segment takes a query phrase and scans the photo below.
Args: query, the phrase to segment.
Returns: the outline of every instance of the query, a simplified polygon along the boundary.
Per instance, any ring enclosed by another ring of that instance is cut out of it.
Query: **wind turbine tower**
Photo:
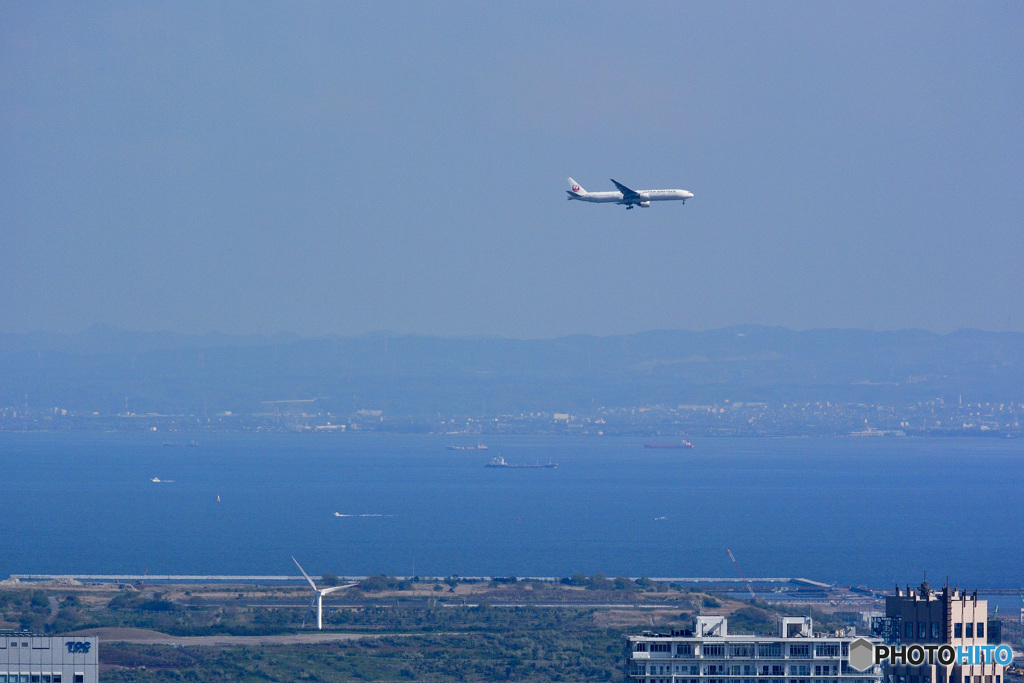
[[[293,561],[312,588],[314,593],[303,619],[302,626],[304,629],[306,621],[315,601],[316,605],[317,619],[317,626],[318,630],[322,630],[322,602],[323,596],[332,592],[358,585],[357,583],[352,583],[320,589],[318,589],[313,581],[310,577],[304,570],[294,557],[292,557]]]

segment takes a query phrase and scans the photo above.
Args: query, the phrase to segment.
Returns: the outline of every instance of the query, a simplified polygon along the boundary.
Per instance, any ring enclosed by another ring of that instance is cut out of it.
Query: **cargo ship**
[[[557,464],[553,463],[541,464],[515,464],[507,463],[502,456],[492,457],[492,460],[484,466],[490,468],[513,468],[517,469],[530,468],[535,468],[552,469],[557,468]]]
[[[677,443],[658,444],[656,443],[645,443],[643,447],[654,449],[693,449],[694,445],[690,442],[684,439]]]

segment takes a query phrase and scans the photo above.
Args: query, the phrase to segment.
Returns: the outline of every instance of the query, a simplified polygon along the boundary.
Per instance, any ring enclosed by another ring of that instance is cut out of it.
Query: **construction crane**
[[[731,550],[727,547],[727,553],[735,566],[740,577],[744,582],[750,595],[752,600],[756,600],[755,594],[749,582],[744,575],[736,559]]]

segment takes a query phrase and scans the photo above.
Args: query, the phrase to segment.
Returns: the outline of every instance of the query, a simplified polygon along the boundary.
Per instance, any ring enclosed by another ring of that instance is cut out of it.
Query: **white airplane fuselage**
[[[681,189],[668,189],[632,190],[612,179],[613,184],[627,191],[587,192],[577,183],[569,177],[570,190],[567,191],[568,199],[597,203],[614,203],[624,205],[628,208],[635,206],[649,207],[651,202],[662,201],[679,201],[684,202],[695,195],[691,192]]]
[[[643,201],[666,201],[675,200],[684,201],[694,196],[690,192],[679,189],[662,189],[660,190],[637,190],[638,194],[643,198]],[[589,192],[585,195],[572,197],[582,201],[600,203],[606,203],[610,202],[619,203],[625,203],[623,193],[616,191],[610,191],[606,192]]]

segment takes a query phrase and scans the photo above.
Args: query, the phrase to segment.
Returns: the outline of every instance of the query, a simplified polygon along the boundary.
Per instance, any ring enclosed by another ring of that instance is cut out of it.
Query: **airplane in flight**
[[[691,192],[680,189],[633,190],[613,179],[611,181],[619,191],[593,192],[588,192],[570,177],[568,181],[571,189],[567,190],[568,200],[578,200],[599,203],[615,203],[626,206],[627,210],[635,206],[650,207],[652,201],[679,201],[684,202],[694,196]]]

